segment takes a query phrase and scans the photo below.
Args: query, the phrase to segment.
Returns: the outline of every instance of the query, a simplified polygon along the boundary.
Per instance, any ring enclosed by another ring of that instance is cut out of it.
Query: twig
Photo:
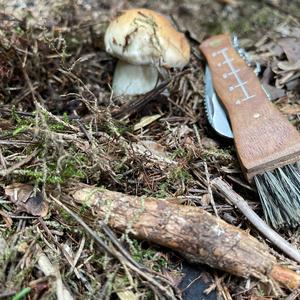
[[[0,294],[0,299],[4,299],[3,298],[7,299],[7,298],[15,295],[16,293],[16,291],[12,290],[5,290],[7,291],[2,291]]]
[[[13,112],[19,115],[24,116],[30,117],[34,117],[36,116],[32,113],[19,111],[11,110],[13,109],[0,108],[1,113],[2,112],[11,114]]]
[[[80,121],[80,120],[77,119],[75,120],[83,134],[84,134],[91,144],[93,143],[93,140],[91,134],[87,131],[85,127]]]
[[[203,148],[202,141],[201,143],[201,138],[199,132],[199,131],[196,124],[193,124],[193,128],[195,133],[196,138],[201,149]]]
[[[83,237],[80,243],[79,249],[78,250],[73,261],[73,265],[70,272],[71,273],[73,272],[76,266],[81,255],[84,248],[86,238],[85,240],[85,237]]]
[[[293,290],[291,294],[284,299],[286,300],[292,300],[299,299],[300,293],[300,289],[296,289],[294,290]]]
[[[44,113],[48,116],[53,119],[58,123],[61,124],[67,128],[76,132],[80,132],[80,129],[62,120],[58,117],[54,115],[50,112],[44,107],[39,103],[36,100],[35,102],[36,108],[43,112]]]
[[[18,169],[32,160],[37,154],[37,150],[35,150],[35,151],[17,163],[10,167],[6,169],[1,169],[0,172],[0,176],[4,176],[3,177],[7,176],[17,169]]]
[[[207,164],[208,163],[204,162],[205,173],[206,175],[207,187],[208,193],[212,207],[213,207],[213,210],[216,216],[219,217],[218,212],[216,208],[216,207],[212,191],[211,187],[211,183],[208,170],[207,165]]]
[[[34,144],[37,144],[37,142],[33,141],[17,140],[0,140],[0,145],[10,145],[14,146]]]
[[[272,229],[254,212],[243,198],[235,192],[233,190],[227,183],[220,178],[217,178],[211,181],[212,186],[224,196],[228,201],[230,203],[236,206],[247,218],[263,235],[267,238],[278,248],[291,258],[300,263],[300,252],[292,245],[288,242]]]
[[[127,104],[127,103],[120,107],[118,111],[117,111],[112,114],[113,118],[118,119],[120,119],[126,116],[131,116],[131,115],[139,110],[151,101],[156,99],[156,96],[163,92],[166,89],[170,82],[170,80],[165,80],[167,81],[164,81],[155,88],[147,93],[141,97]]]

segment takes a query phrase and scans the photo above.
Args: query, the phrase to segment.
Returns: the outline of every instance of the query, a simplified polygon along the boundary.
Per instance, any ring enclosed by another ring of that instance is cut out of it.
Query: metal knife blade
[[[205,73],[205,108],[209,123],[216,132],[222,136],[229,138],[233,138],[233,133],[231,129],[230,123],[228,119],[224,108],[221,102],[218,98],[214,89],[212,80],[211,73],[208,66],[206,66]]]

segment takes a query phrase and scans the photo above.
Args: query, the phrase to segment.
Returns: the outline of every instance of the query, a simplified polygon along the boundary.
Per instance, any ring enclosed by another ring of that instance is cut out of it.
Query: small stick
[[[18,169],[29,162],[37,155],[37,151],[35,151],[23,159],[12,166],[6,169],[0,169],[0,176],[4,176],[3,177],[7,176],[17,169]]]
[[[220,178],[216,178],[211,181],[212,186],[218,191],[227,199],[229,203],[235,205],[247,218],[263,235],[267,238],[278,248],[291,258],[300,263],[300,252],[292,245],[284,239],[276,232],[272,229],[254,212],[243,198],[238,194],[224,181]]]
[[[127,117],[131,116],[132,114],[136,112],[142,107],[143,107],[151,101],[156,99],[156,96],[163,92],[166,89],[170,82],[170,80],[165,80],[155,88],[152,90],[148,92],[140,98],[133,101],[129,103],[127,103],[120,107],[118,111],[117,111],[112,114],[113,118],[118,119],[120,119],[126,116]]]
[[[215,214],[217,218],[218,216],[219,218],[218,212],[216,208],[216,207],[212,191],[211,187],[211,183],[209,174],[207,164],[208,163],[204,162],[204,165],[206,177],[207,187],[208,193],[210,200],[212,206]]]

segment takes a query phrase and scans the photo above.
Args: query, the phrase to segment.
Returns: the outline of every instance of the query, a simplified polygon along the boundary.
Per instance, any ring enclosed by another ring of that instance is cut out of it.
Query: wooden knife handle
[[[300,136],[298,132],[280,112],[275,107],[268,99],[255,73],[249,68],[245,62],[235,50],[233,46],[229,35],[223,34],[207,39],[200,45],[200,49],[205,56],[212,74],[213,84],[217,94],[226,108],[234,135],[234,139],[240,162],[245,175],[248,180],[252,179],[254,175],[300,160]]]

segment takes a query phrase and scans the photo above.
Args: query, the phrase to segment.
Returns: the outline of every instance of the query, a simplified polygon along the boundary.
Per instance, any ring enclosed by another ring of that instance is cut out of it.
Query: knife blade
[[[227,117],[227,115],[223,106],[218,98],[214,89],[212,80],[211,73],[208,66],[206,66],[205,73],[205,108],[207,117],[209,122],[212,127],[219,135],[229,138],[233,138],[233,133],[231,129],[230,123]]]

